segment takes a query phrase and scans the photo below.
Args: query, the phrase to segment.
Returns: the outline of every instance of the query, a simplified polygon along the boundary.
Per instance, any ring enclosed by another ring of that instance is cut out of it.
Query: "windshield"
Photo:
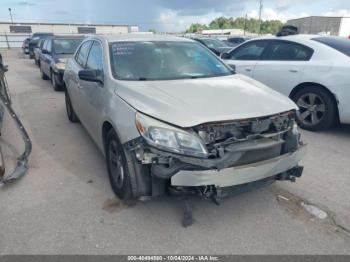
[[[345,38],[340,37],[336,37],[326,36],[328,37],[323,37],[313,38],[312,40],[319,42],[337,50],[338,51],[350,57],[350,40]]]
[[[53,42],[53,49],[55,54],[72,54],[74,53],[76,49],[82,41],[84,39],[54,39]]]
[[[165,80],[176,79],[197,78],[223,76],[232,74],[229,68],[214,55],[204,47],[197,43],[193,42],[179,42],[163,41],[159,42],[155,41],[142,41],[138,42],[116,42],[111,44],[110,47],[112,66],[112,71],[115,78],[122,80]]]
[[[212,48],[217,48],[226,47],[227,45],[223,42],[217,39],[201,39],[201,40],[207,47]]]

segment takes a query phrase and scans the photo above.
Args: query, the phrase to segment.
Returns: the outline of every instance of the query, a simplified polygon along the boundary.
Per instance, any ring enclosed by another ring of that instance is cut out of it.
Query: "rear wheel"
[[[333,99],[329,93],[325,90],[319,87],[313,86],[309,86],[311,87],[306,87],[299,91],[294,95],[293,99],[299,108],[299,112],[297,116],[297,121],[300,127],[304,129],[312,131],[316,131],[326,129],[331,127],[335,123],[337,114],[336,105]]]
[[[128,167],[124,150],[114,130],[112,128],[108,133],[106,139],[106,157],[107,165],[111,187],[114,192],[120,199],[125,200],[129,200],[133,198],[130,177]]]
[[[79,122],[79,120],[74,110],[68,93],[66,89],[65,94],[65,100],[67,115],[68,119],[72,122],[75,123]]]

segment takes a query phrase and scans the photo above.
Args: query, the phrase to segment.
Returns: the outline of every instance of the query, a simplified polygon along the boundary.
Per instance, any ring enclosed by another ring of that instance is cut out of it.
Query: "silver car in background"
[[[196,192],[207,198],[219,198],[227,195],[231,188],[246,184],[280,180],[293,181],[302,174],[302,168],[298,164],[305,154],[305,146],[301,141],[295,122],[296,105],[288,98],[272,90],[259,82],[245,76],[236,74],[209,50],[193,40],[166,36],[128,34],[130,35],[96,36],[84,40],[73,57],[67,62],[64,79],[67,88],[65,97],[68,117],[72,122],[81,122],[105,156],[112,188],[118,197],[125,200],[159,196],[169,192]]]

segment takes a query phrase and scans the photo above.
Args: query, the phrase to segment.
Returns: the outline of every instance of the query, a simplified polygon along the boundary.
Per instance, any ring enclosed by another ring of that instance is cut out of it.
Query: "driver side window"
[[[267,46],[267,41],[253,41],[243,45],[232,52],[231,55],[230,59],[233,60],[260,60]]]

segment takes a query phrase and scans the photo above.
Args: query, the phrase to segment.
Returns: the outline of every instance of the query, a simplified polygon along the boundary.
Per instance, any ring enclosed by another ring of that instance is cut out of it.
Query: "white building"
[[[340,36],[345,37],[350,37],[350,17],[336,17],[314,16],[300,18],[296,19],[288,20],[286,24],[291,25],[298,27],[300,34],[323,34]]]
[[[18,23],[0,22],[0,48],[19,47],[21,46],[24,39],[28,37],[33,33],[38,32],[50,32],[56,34],[110,34],[131,33],[135,33],[139,32],[139,27],[136,25],[125,25],[103,24],[89,24],[67,23]]]

